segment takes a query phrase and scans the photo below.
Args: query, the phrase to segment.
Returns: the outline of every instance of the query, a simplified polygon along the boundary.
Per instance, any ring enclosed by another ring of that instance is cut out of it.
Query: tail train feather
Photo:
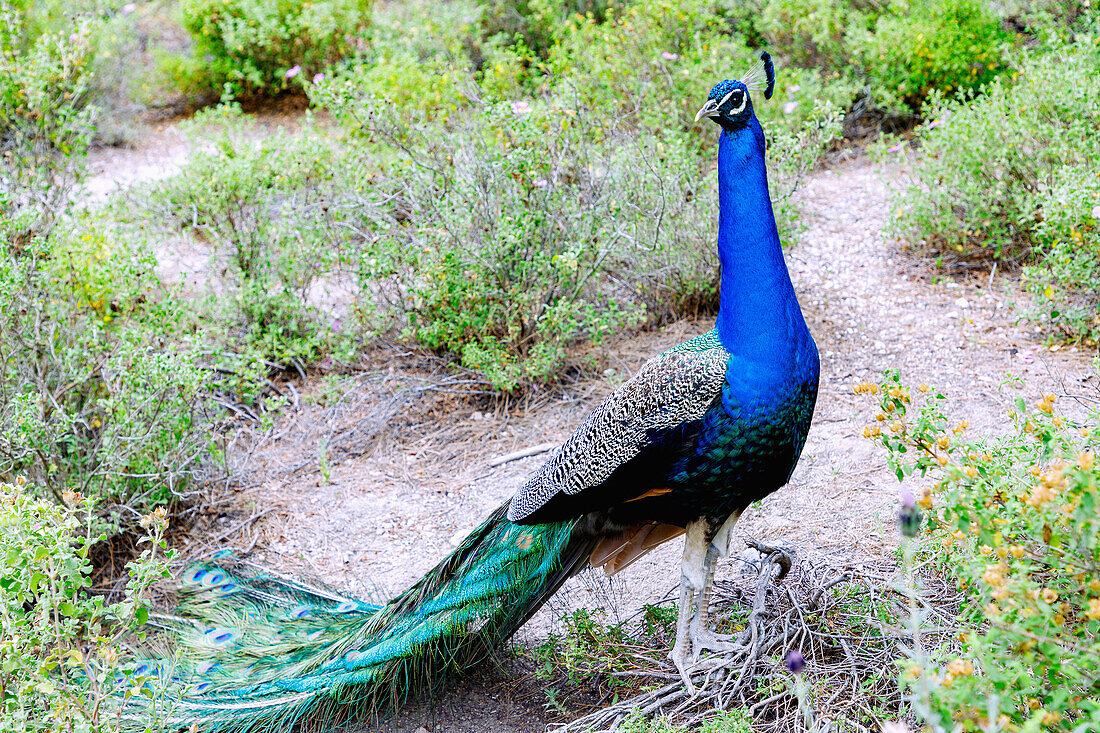
[[[585,567],[596,542],[573,521],[530,526],[516,526],[505,519],[506,505],[499,508],[449,556],[406,591],[383,605],[371,605],[228,556],[190,566],[180,578],[180,600],[177,612],[150,620],[162,630],[155,644],[146,644],[133,669],[137,674],[157,677],[167,693],[157,704],[170,725],[220,731],[285,730],[303,718],[320,715],[330,724],[354,714],[381,711],[481,660],[517,630],[570,577]],[[152,701],[139,694],[125,704],[122,718],[136,722],[147,716]]]

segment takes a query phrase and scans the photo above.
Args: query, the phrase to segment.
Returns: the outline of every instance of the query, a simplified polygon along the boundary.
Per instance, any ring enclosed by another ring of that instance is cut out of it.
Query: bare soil
[[[383,350],[361,375],[325,377],[286,387],[296,406],[276,416],[274,431],[254,438],[249,451],[236,457],[247,484],[231,492],[222,514],[195,532],[185,552],[192,556],[226,548],[248,553],[253,561],[312,576],[357,596],[386,597],[412,583],[451,550],[454,542],[506,499],[545,458],[545,453],[492,466],[493,459],[530,446],[561,443],[587,412],[652,355],[712,326],[706,321],[682,321],[652,332],[625,334],[599,358],[606,370],[600,379],[580,379],[511,404],[470,393],[473,388],[416,355]],[[1047,391],[1065,396],[1058,406],[1076,409],[1069,397],[1096,396],[1095,354],[1072,348],[1048,349],[1032,326],[1018,319],[1026,301],[1013,274],[972,273],[962,280],[938,276],[928,263],[884,237],[890,194],[905,182],[902,166],[855,160],[815,174],[799,193],[806,230],[786,260],[822,357],[822,379],[815,420],[800,463],[789,485],[748,510],[737,526],[735,542],[749,537],[857,569],[890,557],[896,547],[895,515],[899,484],[886,467],[883,454],[860,435],[875,413],[869,401],[852,393],[855,383],[878,380],[886,368],[899,368],[906,382],[935,384],[948,398],[948,414],[969,420],[973,433],[997,433],[1006,426],[1005,412],[1019,394],[1032,403]],[[520,661],[504,658],[499,665],[488,664],[423,705],[410,705],[394,719],[354,729],[363,731],[538,732],[559,718],[547,707],[542,685]],[[680,541],[672,541],[610,580],[589,572],[573,580],[516,636],[518,644],[530,643],[560,629],[560,614],[577,607],[602,608],[610,621],[628,619],[644,605],[667,599],[679,577]],[[159,134],[171,165],[179,162],[168,131]],[[737,571],[737,557],[719,564],[719,578]]]

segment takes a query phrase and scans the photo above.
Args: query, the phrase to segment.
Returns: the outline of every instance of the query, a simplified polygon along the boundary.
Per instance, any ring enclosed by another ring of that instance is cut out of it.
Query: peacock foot
[[[674,663],[688,692],[689,696],[694,697],[696,693],[696,689],[691,680],[690,669],[693,662],[690,644],[679,638],[669,655],[670,660]]]
[[[736,635],[720,634],[704,627],[692,624],[689,634],[693,651],[693,659],[697,661],[704,650],[719,653],[725,653],[737,651],[743,647]]]

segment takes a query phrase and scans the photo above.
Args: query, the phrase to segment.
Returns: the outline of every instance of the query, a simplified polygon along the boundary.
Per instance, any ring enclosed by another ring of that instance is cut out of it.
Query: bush
[[[853,54],[860,62],[873,87],[907,103],[912,110],[917,111],[933,91],[948,97],[957,92],[967,94],[974,92],[997,77],[1003,69],[1002,50],[1012,39],[1001,29],[999,19],[991,14],[982,0],[895,0],[889,12],[879,16],[872,32],[857,32],[850,42]]]
[[[904,239],[958,258],[1010,260],[1026,257],[1036,260],[1028,275],[1054,322],[1075,334],[1095,337],[1096,324],[1088,324],[1086,314],[1097,303],[1095,208],[1100,202],[1092,168],[1100,155],[1100,91],[1094,81],[1100,69],[1100,45],[1086,41],[1047,55],[1026,58],[1016,81],[995,80],[983,96],[971,101],[939,102],[934,107],[934,121],[922,131],[922,154],[915,167],[919,185],[910,188],[895,202],[893,232]],[[1060,297],[1069,294],[1081,299],[1079,304],[1060,307]]]
[[[370,22],[372,0],[183,0],[181,7],[184,28],[192,35],[193,55],[189,62],[172,70],[173,76],[200,79],[203,86],[216,94],[226,90],[233,96],[260,94],[273,95],[297,83],[296,79],[310,79],[328,65],[361,51],[361,42]]]
[[[95,533],[128,530],[154,506],[181,501],[193,490],[189,484],[213,444],[201,399],[210,374],[197,366],[192,353],[163,346],[171,321],[158,294],[153,260],[117,243],[125,240],[90,214],[22,244],[0,218],[3,252],[0,258],[0,308],[7,315],[0,325],[0,475],[26,474],[38,490],[46,491],[62,504],[65,492],[79,492],[95,499],[98,516]]]
[[[1100,340],[1100,215],[1100,178],[1095,174],[1095,156],[1091,162],[1077,161],[1058,170],[1049,186],[1042,190],[1037,199],[1042,218],[1036,222],[1033,235],[1035,264],[1025,268],[1024,273],[1028,287],[1035,299],[1036,307],[1033,317],[1071,339],[1080,338],[1090,347]]]
[[[968,600],[960,616],[964,653],[915,664],[906,660],[902,667],[916,698],[915,707],[935,730],[985,730],[992,724],[1007,730],[1085,731],[1100,725],[1100,542],[1100,467],[1095,458],[1099,414],[1078,425],[1054,411],[1055,395],[1046,395],[1030,407],[1019,397],[1011,414],[1014,430],[1003,437],[965,439],[966,420],[951,425],[943,413],[943,396],[923,384],[915,393],[902,385],[897,372],[888,372],[880,388],[866,383],[856,391],[877,395],[879,421],[863,432],[885,448],[889,462],[899,477],[930,474],[936,483],[918,502],[931,515],[920,550],[943,573],[955,579]]]
[[[230,348],[285,365],[305,365],[337,347],[336,316],[320,312],[313,303],[319,298],[314,291],[339,277],[339,265],[353,260],[348,242],[355,232],[340,226],[345,214],[333,195],[331,183],[334,161],[331,146],[307,133],[294,137],[285,133],[257,135],[249,131],[239,107],[228,105],[199,114],[192,123],[193,134],[202,131],[214,141],[214,150],[196,153],[178,175],[143,188],[143,213],[173,234],[180,232],[206,244],[210,251],[212,276],[207,306],[213,324],[222,324],[231,338]]]
[[[497,103],[449,128],[433,127],[428,130],[405,127],[399,112],[385,121],[386,106],[365,112],[366,133],[383,135],[391,145],[376,197],[401,203],[401,210],[372,221],[380,235],[365,245],[360,272],[363,316],[376,327],[386,328],[396,314],[405,323],[404,334],[429,347],[458,354],[466,365],[484,372],[497,388],[507,389],[554,375],[566,361],[566,345],[579,340],[595,340],[638,319],[636,307],[618,305],[599,289],[611,223],[604,219],[611,193],[582,166],[587,151],[569,116],[558,110],[532,108],[529,103]],[[363,208],[368,212],[385,211],[378,203]],[[389,158],[406,150],[416,158]]]
[[[145,623],[149,614],[143,597],[150,585],[168,575],[167,562],[173,557],[163,538],[166,524],[163,508],[142,518],[147,548],[127,567],[129,575],[123,600],[108,604],[102,596],[90,595],[90,548],[99,538],[87,533],[84,514],[92,508],[79,494],[67,495],[68,509],[32,499],[22,478],[14,484],[0,483],[0,713],[5,731],[118,731],[120,722],[114,713],[119,701],[135,695],[155,697],[157,680],[132,664],[119,669],[125,638]],[[150,704],[147,723],[158,729],[158,710]]]
[[[873,16],[853,7],[845,0],[769,0],[762,9],[757,26],[770,44],[779,49],[796,65],[841,70],[852,63],[847,37],[850,31],[866,30]]]
[[[81,176],[84,156],[94,131],[93,110],[85,105],[91,76],[93,21],[82,21],[76,27],[50,32],[37,32],[25,14],[4,0],[0,0],[0,182],[0,211],[4,212],[8,228],[20,228],[19,238],[26,239],[36,232],[47,231],[55,222]]]

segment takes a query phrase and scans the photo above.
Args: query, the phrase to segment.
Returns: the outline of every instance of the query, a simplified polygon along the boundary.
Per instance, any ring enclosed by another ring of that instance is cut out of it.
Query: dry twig
[[[702,658],[690,672],[698,693],[691,697],[670,662],[657,662],[654,655],[639,654],[632,656],[646,666],[616,671],[613,676],[652,679],[659,687],[596,711],[559,727],[556,732],[613,731],[631,715],[662,716],[691,728],[722,710],[744,706],[753,718],[753,731],[793,733],[806,730],[792,678],[783,663],[789,651],[799,650],[808,662],[803,674],[810,686],[816,729],[842,728],[858,731],[877,731],[882,716],[900,714],[902,698],[894,668],[907,633],[899,618],[903,597],[888,580],[894,568],[875,568],[869,573],[793,559],[784,551],[749,542],[764,555],[751,577],[717,582],[715,592],[716,619],[745,619],[735,651]],[[955,618],[959,600],[953,588],[935,585],[929,575],[921,594],[927,607],[922,615]],[[949,641],[957,631],[948,624],[924,629],[925,638],[938,643]]]

